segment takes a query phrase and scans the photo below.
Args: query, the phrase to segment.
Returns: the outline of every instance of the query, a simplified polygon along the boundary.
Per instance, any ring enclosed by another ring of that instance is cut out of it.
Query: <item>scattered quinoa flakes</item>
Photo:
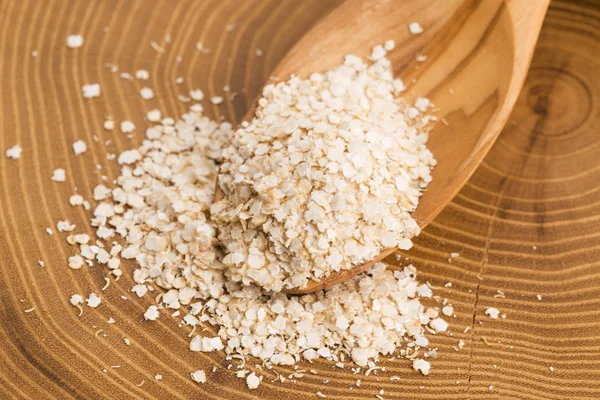
[[[210,102],[215,105],[218,105],[222,103],[223,101],[223,97],[219,96],[214,96],[210,98]]]
[[[413,363],[413,367],[416,371],[420,371],[423,375],[428,375],[431,365],[428,361],[422,359],[416,358]]]
[[[20,158],[22,153],[22,149],[20,145],[17,144],[6,150],[6,157],[10,158],[15,160]]]
[[[153,305],[150,305],[144,314],[144,319],[148,320],[149,321],[155,321],[160,315],[157,306]]]
[[[81,140],[77,140],[79,141],[74,142],[72,146],[75,155],[79,155],[82,154],[87,151],[87,146],[85,142]]]
[[[195,89],[195,90],[190,91],[190,97],[195,101],[201,101],[204,99],[204,95],[203,91],[199,89]]]
[[[95,293],[91,293],[86,300],[87,306],[93,308],[94,308],[98,307],[101,301],[100,297]]]
[[[65,182],[66,180],[65,174],[65,170],[61,168],[60,168],[53,170],[53,176],[52,174],[51,180],[58,182]]]
[[[247,387],[250,389],[255,389],[259,386],[262,379],[262,377],[259,378],[254,372],[251,372],[246,378]]]
[[[485,314],[489,317],[493,319],[497,319],[499,316],[500,312],[497,308],[491,307],[489,307],[485,310]]]
[[[201,383],[205,383],[207,380],[205,372],[202,370],[198,370],[196,371],[191,373],[191,378],[194,382]]]
[[[122,133],[130,133],[134,131],[135,127],[134,123],[130,121],[126,120],[120,123],[120,129]]]
[[[136,71],[135,74],[136,79],[141,80],[148,80],[150,76],[149,72],[148,71],[143,69],[140,69]]]
[[[57,230],[60,232],[68,232],[72,231],[75,227],[75,225],[70,223],[70,221],[69,220],[66,220],[62,221],[58,221],[57,224]]]
[[[113,130],[115,126],[115,124],[114,120],[110,119],[106,119],[103,124],[104,129],[107,130]]]
[[[72,49],[81,47],[83,45],[84,39],[82,35],[78,34],[73,34],[68,36],[67,35],[66,43],[67,47],[72,48]]]
[[[153,122],[157,122],[161,120],[161,114],[160,110],[156,109],[155,109],[148,111],[147,116],[148,121]]]
[[[100,84],[98,83],[94,83],[90,84],[86,84],[82,86],[82,93],[84,98],[96,98],[100,96],[101,92]]]
[[[76,306],[83,303],[83,297],[79,294],[73,294],[70,299],[70,303],[74,306]]]
[[[154,93],[152,89],[148,87],[145,87],[140,90],[140,94],[143,99],[146,100],[152,99],[154,97]]]
[[[413,22],[409,24],[408,28],[411,34],[416,35],[423,33],[424,30],[418,22]]]

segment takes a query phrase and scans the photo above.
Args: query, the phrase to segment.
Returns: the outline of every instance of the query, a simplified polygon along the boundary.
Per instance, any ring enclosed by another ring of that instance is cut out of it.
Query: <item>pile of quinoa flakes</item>
[[[228,253],[224,259],[230,279],[248,284],[256,284],[271,291],[306,287],[309,280],[322,280],[335,271],[346,270],[373,259],[385,248],[409,249],[412,245],[411,238],[421,231],[412,216],[424,188],[430,181],[435,160],[425,144],[428,137],[428,126],[433,117],[424,114],[431,105],[428,99],[420,98],[412,108],[396,96],[405,89],[402,81],[394,79],[385,48],[377,45],[371,54],[371,64],[353,55],[346,56],[343,64],[322,74],[314,73],[307,79],[292,77],[289,81],[265,86],[254,119],[235,132],[231,146],[225,149],[219,177],[219,184],[224,194],[223,199],[213,205],[211,210],[219,231],[219,240]]]
[[[401,270],[388,270],[383,262],[335,287],[299,297],[278,292],[289,280],[295,286],[326,273],[303,270],[302,257],[335,270],[374,256],[382,247],[410,248],[410,236],[419,233],[411,214],[436,162],[425,147],[429,117],[422,113],[431,105],[423,98],[412,108],[397,98],[404,85],[393,79],[386,51],[394,47],[387,42],[385,48],[377,45],[368,64],[356,56],[347,56],[343,65],[328,72],[265,87],[256,119],[236,132],[228,122],[215,122],[202,115],[202,106],[197,102],[179,120],[162,116],[158,110],[149,111],[147,118],[151,125],[141,146],[110,157],[121,165],[121,175],[111,184],[104,182],[93,188],[93,204],[78,194],[68,199],[73,207],[83,206],[94,214],[89,223],[95,230],[96,239],[81,233],[67,220],[59,221],[57,228],[78,251],[67,260],[71,269],[104,264],[115,280],[131,267],[135,285],[130,290],[140,297],[151,294],[154,300],[143,316],[153,322],[164,314],[181,317],[182,324],[190,326],[190,351],[224,351],[230,358],[258,357],[267,369],[274,365],[292,365],[321,358],[343,364],[347,356],[359,367],[371,372],[381,356],[407,357],[418,371],[428,375],[430,364],[425,358],[436,355],[424,334],[446,331],[448,325],[439,315],[439,307],[425,308],[420,299],[433,297],[429,285],[417,283],[415,267],[408,265]],[[102,297],[92,292],[87,299],[74,293],[69,301],[83,313],[82,303],[97,308]],[[244,369],[242,362],[236,375],[244,379],[251,390],[259,386],[262,375]],[[212,205],[219,165],[223,169],[220,178],[228,200]],[[302,231],[287,232],[303,218],[315,222]],[[189,376],[197,383],[206,383],[206,373],[200,369]],[[216,327],[217,337],[203,335],[206,324]],[[321,259],[304,249],[322,248]],[[268,273],[271,284],[266,284],[261,276]],[[298,206],[308,204],[301,217]],[[366,221],[353,229],[357,218]],[[103,127],[114,129],[113,122]]]

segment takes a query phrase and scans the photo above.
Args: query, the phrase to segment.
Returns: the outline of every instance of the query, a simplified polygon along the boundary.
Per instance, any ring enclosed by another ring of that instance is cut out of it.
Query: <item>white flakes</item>
[[[542,301],[542,295],[538,294],[537,293],[536,297],[538,301]]]
[[[120,129],[122,133],[130,133],[134,131],[135,127],[134,123],[130,121],[126,120],[125,120],[120,123]]]
[[[79,294],[74,294],[70,297],[70,301],[69,299],[71,305],[76,306],[82,304],[84,300],[83,301],[83,297]]]
[[[150,76],[148,71],[143,69],[140,69],[136,71],[135,74],[136,79],[141,80],[148,80]]]
[[[20,158],[22,153],[22,148],[17,144],[6,150],[6,157],[10,158],[15,160]]]
[[[190,350],[200,352],[208,352],[216,350],[223,350],[224,346],[220,338],[221,337],[213,337],[211,338],[207,337],[195,336],[190,342]]]
[[[100,84],[98,83],[94,83],[90,84],[84,84],[82,87],[82,93],[84,98],[96,98],[100,96],[101,92]]]
[[[223,97],[219,96],[214,96],[210,98],[210,102],[215,105],[218,105],[222,103],[223,101]]]
[[[83,197],[80,195],[77,194],[75,195],[70,196],[69,201],[69,202],[71,205],[72,206],[82,205],[84,201]]]
[[[58,182],[65,182],[66,180],[65,174],[65,170],[61,168],[60,168],[53,170],[53,176],[52,174],[51,180]]]
[[[261,49],[257,49],[255,53],[257,55],[255,56],[262,57],[263,55],[263,51]]]
[[[417,371],[419,371],[424,375],[428,375],[431,365],[428,361],[421,359],[418,358],[413,361],[413,369]]]
[[[67,35],[66,43],[67,47],[72,48],[72,49],[81,47],[83,45],[84,39],[82,35],[78,34],[73,34],[68,36]]]
[[[140,94],[143,99],[146,100],[152,99],[154,97],[154,93],[152,89],[148,87],[145,87],[140,90]]]
[[[73,150],[75,155],[79,155],[82,154],[87,151],[87,146],[85,142],[81,140],[77,140],[79,141],[74,142],[72,146]]]
[[[323,357],[341,366],[355,361],[359,366],[351,371],[376,371],[377,358],[394,353],[405,357],[430,344],[424,334],[445,330],[447,325],[432,308],[426,312],[419,297],[432,297],[430,286],[417,283],[415,267],[409,265],[400,270],[388,270],[384,263],[376,263],[370,270],[334,287],[305,296],[292,296],[263,291],[253,284],[276,276],[282,280],[289,272],[278,255],[288,249],[307,246],[311,254],[295,254],[299,270],[311,269],[315,277],[324,276],[329,268],[342,268],[353,260],[370,259],[386,245],[406,249],[412,246],[410,239],[419,229],[410,216],[436,162],[425,147],[427,130],[419,120],[409,120],[403,103],[394,96],[404,88],[402,82],[391,78],[389,63],[384,57],[391,45],[387,43],[377,51],[381,57],[371,66],[349,55],[337,81],[332,71],[265,87],[259,108],[265,120],[258,130],[247,122],[232,143],[232,124],[211,121],[202,115],[202,104],[196,103],[179,119],[163,118],[158,110],[151,110],[146,116],[153,126],[146,131],[146,138],[138,148],[126,150],[119,157],[121,176],[94,189],[95,206],[91,223],[99,240],[79,245],[80,267],[89,262],[104,265],[116,279],[121,275],[121,258],[134,262],[132,291],[138,296],[152,295],[156,302],[143,313],[146,320],[156,321],[161,311],[183,319],[181,325],[190,332],[190,350],[202,352],[222,350],[231,358],[258,357],[264,364],[293,365],[303,359],[312,361]],[[236,212],[241,221],[213,223],[214,214],[238,207],[211,208],[218,166],[223,162],[233,172],[223,180],[249,179],[262,195],[248,199]],[[245,150],[265,156],[252,163],[233,164],[238,156],[235,146],[226,148],[240,138],[248,139]],[[225,235],[231,236],[224,262],[215,247],[222,224],[229,227]],[[241,367],[236,375],[247,380],[248,387],[257,388],[263,378]],[[273,228],[268,237],[256,229],[270,223]],[[304,371],[299,370],[280,380],[300,378]],[[293,286],[302,286],[305,277],[288,281]],[[205,327],[210,323],[215,329],[209,338]],[[120,246],[103,239],[119,237]],[[202,95],[193,91],[189,94],[196,102]],[[278,166],[270,172],[262,161]],[[358,227],[353,222],[360,218],[368,222]],[[299,108],[292,112],[284,104],[294,104]],[[266,243],[278,244],[276,248],[265,249]],[[84,204],[81,195],[72,204]],[[66,240],[77,245],[74,235]],[[424,355],[435,357],[434,349]]]
[[[161,114],[160,110],[156,109],[155,109],[148,111],[147,116],[148,121],[153,122],[157,122],[161,120]]]
[[[327,398],[327,396],[321,392],[319,391],[318,391],[315,393],[317,397],[322,398]]]
[[[131,340],[128,338],[123,338],[123,342],[128,346],[132,345],[131,344]]]
[[[116,258],[111,258],[107,263],[108,268],[112,270],[119,268],[120,264],[120,259]]]
[[[107,321],[107,324],[113,324],[117,322],[113,319],[115,318],[110,317]]]
[[[100,304],[101,300],[99,296],[98,295],[94,293],[90,293],[90,294],[86,300],[87,306],[92,308],[96,308]]]
[[[115,124],[114,120],[110,119],[106,119],[103,124],[103,128],[106,130],[113,130],[115,126]]]
[[[47,227],[45,230],[48,235],[53,235],[53,233],[52,229]]]
[[[408,28],[411,34],[416,35],[423,33],[424,30],[418,22],[413,22],[408,25]]]
[[[257,389],[260,384],[262,377],[258,378],[254,372],[251,372],[246,378],[246,383],[249,389]]]
[[[549,366],[549,368],[550,372],[554,372],[555,370],[556,369],[552,366]]]
[[[458,344],[458,348],[461,349],[465,346],[465,342],[463,340],[459,340]]]
[[[98,201],[103,200],[111,196],[111,190],[105,186],[101,184],[99,184],[94,188],[93,193],[93,199]]]
[[[191,373],[191,378],[194,382],[201,383],[205,383],[207,380],[205,372],[202,370],[198,370],[196,371]]]
[[[73,236],[73,241],[76,243],[81,244],[85,244],[89,243],[90,240],[90,236],[86,234],[77,234]]]
[[[154,320],[158,319],[160,314],[156,305],[150,305],[144,314],[144,318],[147,320],[152,321],[156,321]]]
[[[148,288],[146,285],[142,284],[137,284],[139,285],[134,285],[131,289],[131,291],[135,293],[138,297],[142,297],[148,292]]]
[[[33,50],[31,54],[32,54],[32,57],[37,57],[38,55],[39,54],[37,50]]]
[[[203,91],[199,89],[197,89],[190,91],[190,97],[195,101],[201,101],[204,99],[204,95]],[[213,104],[215,104],[214,102]],[[212,99],[211,100],[212,102]]]
[[[500,312],[497,308],[489,307],[485,310],[485,314],[489,317],[493,319],[497,319],[500,313]]]
[[[154,377],[155,380],[158,381],[162,381],[163,377],[161,374],[156,374]]]
[[[41,260],[38,260],[38,264],[41,265],[39,266],[43,268],[45,266],[45,262]]]
[[[118,158],[118,163],[121,165],[125,164],[126,165],[132,164],[140,160],[141,160],[142,156],[141,155],[137,149],[133,149],[135,150],[127,150],[120,154]]]
[[[417,286],[417,291],[420,296],[425,297],[432,297],[433,293],[431,289],[428,285],[424,284]]]
[[[370,56],[370,60],[377,61],[385,57],[387,53],[385,49],[380,45],[378,45],[374,47]]]
[[[424,112],[430,107],[431,107],[431,102],[426,98],[418,98],[415,102],[415,106],[419,111]],[[451,253],[451,257],[457,257],[460,255],[457,253]]]
[[[431,320],[429,325],[434,329],[439,332],[443,332],[447,330],[448,326],[447,322],[440,318],[436,318],[432,320]]]
[[[387,40],[386,42],[385,40],[384,46],[383,46],[386,51],[392,51],[395,47],[395,41],[393,40]]]
[[[58,221],[57,224],[57,230],[60,232],[68,232],[72,231],[75,227],[75,225],[70,223],[70,221],[69,220],[66,220],[62,221]]]
[[[409,249],[413,246],[410,238],[419,232],[418,224],[411,217],[422,191],[430,181],[435,160],[425,145],[428,128],[419,118],[413,121],[407,117],[411,110],[424,117],[418,109],[409,107],[393,96],[398,92],[384,46],[375,46],[369,58],[375,62],[368,64],[356,56],[346,55],[344,65],[303,80],[296,77],[265,87],[253,120],[234,134],[231,146],[224,151],[218,182],[225,196],[210,208],[219,232],[219,240],[226,250],[225,263],[228,277],[243,284],[254,284],[273,291],[306,286],[309,280],[320,280],[337,271],[348,269],[372,259],[385,248]],[[431,108],[429,101],[421,97],[416,104],[423,110]],[[424,285],[418,289],[421,296],[431,296],[431,290]],[[259,263],[258,253],[265,261]]]
[[[80,269],[84,264],[84,259],[79,255],[73,255],[75,256],[70,256],[68,259],[68,264],[71,269]]]
[[[447,316],[452,316],[454,311],[453,307],[449,305],[442,307],[442,313]]]

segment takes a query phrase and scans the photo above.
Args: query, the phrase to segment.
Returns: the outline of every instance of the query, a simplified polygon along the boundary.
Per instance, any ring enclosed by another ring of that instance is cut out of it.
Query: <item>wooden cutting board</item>
[[[0,399],[40,399],[312,399],[318,390],[331,399],[374,399],[381,388],[385,399],[600,399],[600,155],[598,99],[600,95],[600,2],[555,0],[549,10],[527,82],[506,129],[480,168],[450,206],[424,231],[406,257],[418,267],[421,281],[429,281],[455,307],[456,317],[450,319],[450,333],[429,337],[433,346],[439,349],[429,377],[415,373],[406,360],[383,361],[386,371],[365,377],[322,361],[302,367],[319,372],[285,385],[270,382],[276,375],[268,371],[259,390],[248,391],[221,353],[199,354],[188,351],[188,329],[177,327],[177,319],[162,318],[152,323],[143,320],[142,313],[152,300],[130,294],[132,264],[123,278],[103,291],[105,271],[98,267],[76,271],[68,269],[66,259],[72,252],[61,234],[44,231],[67,217],[83,231],[90,214],[66,203],[76,189],[87,198],[103,174],[112,181],[120,170],[105,156],[135,146],[142,140],[145,111],[156,107],[175,117],[189,106],[176,98],[194,88],[228,98],[222,106],[204,105],[209,116],[238,121],[279,59],[304,32],[340,2],[315,0],[179,1],[110,0],[78,1],[56,0],[5,0],[0,2],[0,361]],[[79,316],[68,300],[73,293],[102,293],[102,305]],[[131,141],[121,133],[102,130],[104,117],[133,120],[139,131]],[[100,82],[103,96],[87,101],[80,94],[82,84]],[[142,68],[151,71],[149,82],[121,80],[119,74]],[[65,47],[66,36],[75,33],[84,34],[85,46],[75,50]],[[74,157],[70,145],[81,138],[90,146],[86,155]],[[198,369],[206,370],[209,382],[200,386],[190,379],[189,373]],[[4,157],[5,150],[17,143],[24,148],[20,161]],[[142,101],[138,90],[146,84],[155,90],[155,100]],[[66,184],[49,180],[55,168],[66,168]],[[493,320],[484,315],[486,307],[497,307],[507,318]],[[106,63],[117,64],[120,72],[111,72]],[[276,367],[279,374],[290,374],[292,369]],[[457,352],[454,348],[461,339],[466,345]],[[461,254],[449,263],[451,251]],[[211,52],[196,49],[199,42]],[[390,382],[392,374],[402,379]],[[398,264],[393,256],[386,261]]]

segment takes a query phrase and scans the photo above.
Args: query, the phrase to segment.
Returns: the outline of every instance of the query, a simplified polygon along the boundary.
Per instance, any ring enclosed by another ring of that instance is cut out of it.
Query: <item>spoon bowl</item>
[[[291,74],[307,78],[311,73],[325,71],[340,64],[347,53],[366,57],[374,46],[392,38],[396,42],[395,49],[388,54],[395,76],[400,77],[408,88],[403,97],[409,103],[422,96],[430,99],[437,109],[436,116],[441,120],[431,132],[427,146],[439,163],[432,173],[433,178],[422,197],[413,216],[421,228],[425,227],[452,199],[464,185],[488,152],[507,120],[525,79],[549,0],[405,0],[400,3],[392,0],[351,0],[344,3],[323,19],[300,40],[281,61],[271,76],[271,80],[286,80]],[[385,249],[374,259],[351,269],[332,273],[322,281],[312,281],[304,288],[283,291],[292,294],[310,293],[342,282],[367,269],[397,249]],[[407,28],[411,22],[418,22],[425,31],[415,36]],[[217,182],[215,201],[221,199],[223,194]],[[246,114],[246,120],[250,120],[254,114],[254,106]]]

